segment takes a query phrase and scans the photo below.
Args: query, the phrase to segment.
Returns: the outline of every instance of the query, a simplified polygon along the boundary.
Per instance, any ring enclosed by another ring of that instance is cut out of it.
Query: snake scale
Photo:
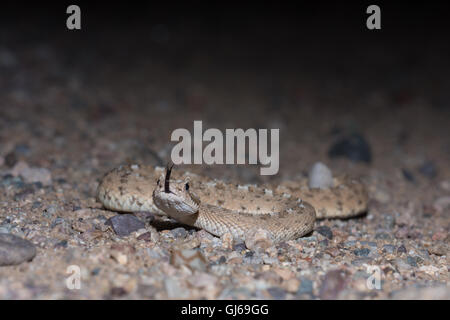
[[[366,211],[368,199],[367,191],[362,183],[355,179],[343,176],[333,178],[333,187],[325,189],[309,188],[307,180],[294,183],[288,186],[281,185],[274,189],[265,188],[254,185],[240,185],[230,184],[186,172],[181,174],[174,171],[172,179],[172,167],[164,168],[140,165],[125,165],[114,169],[106,174],[101,180],[97,192],[97,197],[106,209],[122,212],[151,212],[155,214],[168,216],[184,224],[203,229],[219,237],[229,232],[234,238],[244,239],[252,230],[263,229],[267,231],[275,242],[297,238],[309,233],[313,230],[316,218],[345,218],[358,215]]]

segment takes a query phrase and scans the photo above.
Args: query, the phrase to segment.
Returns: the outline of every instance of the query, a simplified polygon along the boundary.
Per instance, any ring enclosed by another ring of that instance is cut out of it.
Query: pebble
[[[448,255],[448,249],[447,245],[441,244],[436,244],[438,245],[434,245],[428,249],[428,251],[431,255],[432,254],[439,256]]]
[[[372,241],[360,241],[360,244],[364,246],[377,247],[377,243]]]
[[[187,230],[185,228],[181,227],[177,227],[177,228],[171,230],[171,234],[176,238],[186,238],[188,234]]]
[[[181,284],[179,280],[174,278],[165,278],[164,281],[164,286],[166,290],[168,298],[171,299],[185,299],[189,297],[189,293],[187,289],[183,286]]]
[[[313,292],[313,283],[311,280],[304,278],[300,278],[300,285],[297,292],[297,295],[308,294],[312,294]]]
[[[21,177],[15,177],[11,175],[7,174],[8,175],[3,176],[1,182],[2,185],[7,187],[11,185],[15,188],[18,189],[20,189],[24,187],[25,185]]]
[[[4,160],[7,167],[12,168],[17,162],[17,158],[15,153],[13,152],[11,152],[6,155]]]
[[[356,245],[357,241],[355,240],[349,240],[351,241],[346,241],[344,244],[344,246],[348,247],[352,247]]]
[[[316,230],[318,233],[331,240],[333,238],[333,234],[331,230],[328,226],[320,226],[316,228]]]
[[[119,214],[107,220],[104,224],[111,226],[116,234],[119,236],[127,236],[131,233],[140,229],[145,228],[145,224],[133,215],[131,214]]]
[[[196,272],[193,276],[188,279],[189,284],[193,287],[200,288],[214,287],[216,284],[218,280],[216,276],[207,273],[201,272]]]
[[[110,291],[111,296],[116,297],[121,297],[127,294],[128,292],[122,287],[112,287]]]
[[[389,244],[385,244],[382,249],[382,251],[389,254],[393,254],[395,251],[396,247],[393,245]]]
[[[325,240],[319,241],[319,245],[322,247],[327,247],[329,243],[327,239],[323,239]]]
[[[177,267],[184,265],[193,270],[206,271],[207,262],[205,258],[201,252],[197,250],[193,249],[185,249],[183,250],[172,250],[170,259],[170,263],[174,266]]]
[[[272,240],[269,232],[263,229],[257,229],[249,232],[245,239],[245,244],[248,249],[255,251],[259,251],[264,250],[272,246],[273,244],[273,240]]]
[[[0,266],[18,265],[23,262],[32,260],[36,254],[36,249],[34,245],[29,241],[16,236],[11,234],[0,234]]]
[[[6,234],[10,232],[10,228],[7,226],[1,225],[0,228],[0,234]]]
[[[334,143],[329,149],[328,154],[330,158],[339,157],[345,157],[353,161],[358,162],[362,162],[371,163],[372,157],[370,147],[363,136],[357,133],[355,133],[348,136],[342,138]]]
[[[450,191],[450,180],[443,180],[445,181],[441,181],[440,186],[443,190]]]
[[[144,297],[146,298],[153,299],[158,291],[159,291],[155,286],[151,285],[139,284],[138,289],[138,293]]]
[[[365,257],[369,255],[370,251],[368,248],[360,248],[362,249],[357,249],[352,252],[357,256],[364,257]]]
[[[309,188],[315,188],[326,189],[332,187],[333,187],[333,177],[330,169],[324,164],[320,162],[316,162],[312,167],[309,173]]]
[[[450,196],[443,196],[445,197],[441,197],[435,200],[433,204],[433,207],[437,212],[442,213],[445,209],[450,208]]]
[[[40,182],[44,186],[50,186],[52,183],[52,178],[51,173],[48,169],[44,168],[30,168],[27,163],[23,161],[18,161],[11,170],[12,176],[21,176],[26,183],[33,183]]]
[[[396,223],[395,218],[393,215],[385,214],[384,217],[384,227],[389,230],[392,230],[395,226]]]
[[[326,274],[321,286],[319,295],[321,299],[329,300],[332,299],[336,299],[339,293],[344,289],[347,282],[348,275],[345,271],[339,270],[332,270]]]
[[[402,172],[403,176],[407,181],[411,182],[415,182],[415,179],[413,174],[408,169],[404,169],[403,167]]]
[[[54,247],[57,248],[67,248],[68,244],[68,241],[67,240],[63,240],[61,241],[57,243],[56,243]]]
[[[395,237],[399,239],[403,239],[407,237],[409,232],[409,230],[407,226],[404,226],[400,228],[396,231],[395,236]]]
[[[437,169],[435,165],[432,161],[427,161],[418,168],[419,172],[425,176],[431,179],[437,176]]]
[[[407,255],[406,262],[413,267],[417,267],[418,266],[417,262],[418,264],[418,257],[408,256]]]
[[[159,239],[159,233],[155,231],[156,232],[151,231],[149,232],[147,232],[143,233],[136,238],[138,240],[140,240],[150,242],[157,242]]]
[[[407,251],[405,246],[404,245],[400,245],[397,249],[397,253],[399,254],[406,253]]]
[[[270,294],[273,299],[278,300],[284,300],[286,296],[286,292],[284,289],[277,287],[271,287],[267,289],[268,293]]]
[[[362,258],[358,258],[351,261],[351,264],[355,266],[362,266],[362,265],[370,263],[372,260],[372,258],[368,257],[360,257]]]
[[[247,249],[246,248],[246,247],[244,242],[238,242],[233,245],[233,251],[239,251],[239,252]]]
[[[415,288],[411,286],[404,289],[400,291],[394,292],[392,295],[392,299],[397,300],[450,300],[450,291],[446,285],[442,285],[440,286],[420,288]]]

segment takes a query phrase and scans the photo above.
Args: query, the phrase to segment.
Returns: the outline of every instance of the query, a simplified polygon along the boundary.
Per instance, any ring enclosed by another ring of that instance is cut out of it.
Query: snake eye
[[[160,179],[157,180],[157,184],[159,187],[160,183]]]
[[[189,189],[189,183],[186,183],[185,186],[185,190],[188,191]]]

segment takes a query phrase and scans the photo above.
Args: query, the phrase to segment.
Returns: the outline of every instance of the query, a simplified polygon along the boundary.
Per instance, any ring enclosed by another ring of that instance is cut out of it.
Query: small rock
[[[447,246],[443,244],[441,245],[437,244],[439,245],[434,245],[428,249],[428,251],[431,255],[432,254],[439,256],[448,255],[448,250]]]
[[[437,169],[435,165],[432,161],[428,161],[419,167],[419,172],[425,176],[431,179],[437,176]]]
[[[390,201],[390,197],[389,193],[379,188],[378,188],[374,191],[373,196],[373,198],[379,202],[384,204],[389,202]]]
[[[186,229],[182,227],[179,227],[171,230],[171,234],[176,238],[186,238],[188,234],[188,233]]]
[[[316,230],[318,233],[331,240],[333,238],[333,234],[331,230],[328,226],[320,226],[316,228]]]
[[[31,208],[32,210],[40,208],[42,205],[43,204],[39,201],[34,201]]]
[[[393,215],[386,214],[385,216],[384,214],[384,227],[389,230],[392,230],[395,226],[396,223],[395,218]]]
[[[397,253],[399,254],[406,253],[407,251],[405,246],[404,245],[400,245],[397,249]]]
[[[393,254],[395,251],[396,247],[393,245],[387,244],[383,246],[382,251],[389,254]]]
[[[295,274],[291,271],[287,269],[279,268],[274,268],[273,271],[284,280],[289,280],[293,278],[294,278]]]
[[[286,292],[284,289],[277,287],[270,287],[272,288],[268,288],[267,290],[272,297],[273,299],[278,300],[284,300],[286,296]]]
[[[425,266],[421,266],[419,269],[419,271],[424,272],[432,276],[434,276],[439,273],[440,269],[432,265],[429,265]]]
[[[402,173],[404,178],[408,181],[411,182],[415,182],[415,179],[413,175],[410,171],[406,169],[402,169]]]
[[[7,234],[9,233],[11,228],[5,225],[0,225],[0,234]]]
[[[166,290],[168,298],[171,299],[185,299],[189,297],[189,293],[187,289],[183,286],[181,284],[179,280],[175,278],[165,278],[164,281],[164,286]]]
[[[388,233],[384,232],[378,232],[380,233],[376,233],[375,238],[375,239],[382,240],[386,240],[391,239],[391,237]]]
[[[445,209],[450,208],[450,196],[443,196],[445,197],[441,197],[435,200],[433,204],[433,207],[437,212],[442,213]]]
[[[159,239],[159,235],[156,231],[156,233],[152,232],[145,232],[137,237],[137,241],[138,240],[149,242],[157,242]]]
[[[126,265],[128,261],[127,255],[122,252],[114,250],[112,250],[111,253],[111,257],[117,262],[121,265]]]
[[[145,224],[133,215],[131,214],[119,214],[107,220],[104,224],[111,226],[116,234],[120,236],[127,236],[131,233],[145,227]]]
[[[20,155],[28,155],[30,152],[31,151],[29,146],[26,144],[17,144],[14,149],[14,152]]]
[[[403,226],[396,231],[395,236],[395,237],[399,239],[403,239],[407,237],[409,233],[409,228],[407,226]]]
[[[18,161],[12,169],[11,172],[13,176],[19,176],[19,175],[23,178],[26,183],[33,183],[40,182],[44,186],[48,186],[52,184],[52,178],[51,173],[48,169],[44,168],[30,168],[27,163],[22,161]]]
[[[305,278],[301,278],[300,281],[300,285],[297,292],[297,295],[308,294],[312,294],[313,292],[313,282],[310,280]]]
[[[197,288],[201,288],[214,287],[216,284],[218,280],[216,276],[208,274],[208,273],[201,272],[197,273],[197,271],[192,277],[188,278],[188,281],[190,285]]]
[[[192,249],[186,249],[182,250],[172,250],[170,259],[170,263],[174,266],[179,268],[182,264],[186,266],[192,270],[196,270],[205,271],[206,269],[207,262],[205,258],[200,251]]]
[[[450,180],[443,180],[445,181],[441,181],[440,185],[443,190],[450,191]]]
[[[67,248],[68,244],[68,241],[67,240],[63,240],[55,244],[55,248]]]
[[[443,240],[447,238],[447,240],[449,240],[449,236],[450,237],[447,232],[443,231],[445,232],[437,231],[439,232],[434,233],[432,237],[433,242],[434,241],[438,241]]]
[[[34,245],[29,241],[16,236],[11,234],[0,234],[0,266],[18,265],[23,262],[32,260],[36,254],[36,249]]]
[[[450,291],[446,285],[441,286],[420,288],[407,287],[407,288],[393,293],[392,298],[394,300],[450,300]]]
[[[333,179],[331,171],[326,165],[320,162],[316,162],[312,167],[309,173],[309,188],[315,188],[326,189],[328,188],[333,187]]]
[[[360,241],[360,243],[362,246],[377,247],[377,243],[372,241]]]
[[[249,232],[245,239],[245,244],[248,249],[256,251],[261,249],[264,250],[272,246],[273,245],[273,241],[269,232],[263,229],[257,229]]]
[[[339,270],[332,270],[326,274],[321,286],[319,295],[321,299],[325,299],[328,300],[332,299],[336,299],[339,294],[345,287],[347,281],[348,275],[345,271]]]
[[[349,240],[348,242],[347,240],[344,244],[345,247],[354,247],[357,243],[357,241],[355,240]]]
[[[237,251],[240,252],[247,249],[246,248],[246,247],[244,242],[238,242],[233,245],[233,251]]]
[[[371,163],[372,157],[370,147],[362,135],[356,133],[348,136],[344,137],[333,144],[329,149],[328,154],[330,158],[339,157],[346,157],[351,160],[357,162],[364,162]]]
[[[406,263],[404,259],[398,258],[397,258],[392,261],[395,266],[397,267],[398,271],[403,272],[403,271],[407,271],[412,269],[410,264]]]
[[[319,245],[324,248],[328,246],[329,243],[327,239],[323,239],[325,240],[319,241]]]
[[[17,158],[15,153],[13,152],[9,152],[5,157],[5,162],[6,166],[10,168],[14,167],[14,166],[17,162]]]
[[[151,285],[140,284],[138,287],[138,293],[145,298],[149,298],[150,299],[154,298],[158,290],[155,286]]]
[[[112,287],[110,293],[112,296],[117,297],[121,297],[127,294],[127,292],[124,288],[120,287]]]
[[[369,255],[370,251],[368,248],[360,248],[362,249],[357,249],[352,252],[357,256],[364,257],[365,257]]]
[[[102,269],[98,267],[96,268],[95,268],[91,271],[91,275],[95,276],[99,274],[101,270]]]
[[[363,266],[365,264],[369,264],[372,260],[372,258],[368,257],[360,257],[362,258],[358,258],[351,261],[351,264],[355,266]]]
[[[407,256],[406,262],[413,267],[417,267],[418,259],[417,259],[418,257]]]

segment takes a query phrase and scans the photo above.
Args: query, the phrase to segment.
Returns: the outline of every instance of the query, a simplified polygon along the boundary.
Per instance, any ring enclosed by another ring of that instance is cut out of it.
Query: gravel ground
[[[306,35],[301,39],[312,49],[292,52],[276,42],[280,35],[272,29],[273,43],[279,44],[278,50],[254,53],[259,42],[246,46],[246,41],[223,36],[212,44],[204,40],[209,34],[168,30],[163,24],[150,29],[151,38],[129,37],[135,30],[109,32],[110,38],[84,32],[84,38],[50,33],[42,36],[5,33],[0,54],[0,299],[9,299],[324,299],[450,299],[449,277],[450,215],[450,97],[443,79],[448,78],[448,52],[417,56],[413,62],[404,58],[410,47],[390,47],[391,53],[382,55],[378,45],[330,53],[326,43],[321,51],[313,38]],[[108,170],[125,163],[164,165],[171,152],[170,133],[177,128],[193,129],[193,120],[203,120],[204,128],[280,128],[280,172],[274,176],[260,176],[258,166],[186,166],[177,168],[228,181],[277,184],[287,180],[303,180],[313,162],[322,161],[336,173],[345,173],[363,179],[369,191],[370,200],[368,213],[355,219],[318,221],[313,233],[306,237],[273,245],[249,248],[226,237],[221,238],[145,213],[126,215],[105,210],[95,198],[99,180]],[[80,289],[76,288],[76,271],[81,273]],[[380,70],[372,77],[366,77],[372,70]]]

